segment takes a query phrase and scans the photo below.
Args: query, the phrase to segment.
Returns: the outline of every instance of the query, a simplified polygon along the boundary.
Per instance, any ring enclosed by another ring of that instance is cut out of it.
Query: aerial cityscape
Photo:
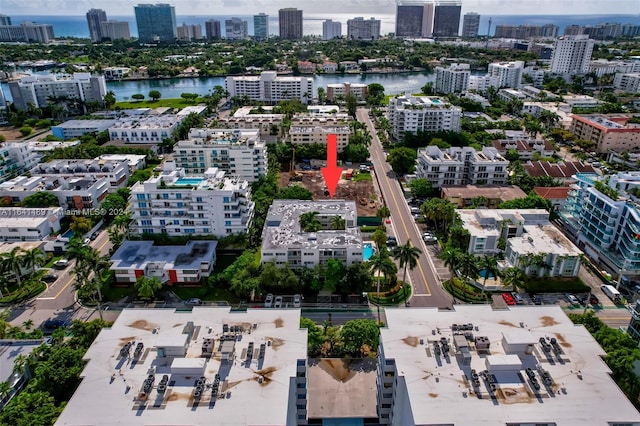
[[[528,2],[516,5],[496,0],[383,0],[312,3],[280,0],[270,2],[178,0],[166,4],[100,0],[29,2],[3,0],[0,10],[0,425],[371,425],[640,426],[640,12],[636,1]]]

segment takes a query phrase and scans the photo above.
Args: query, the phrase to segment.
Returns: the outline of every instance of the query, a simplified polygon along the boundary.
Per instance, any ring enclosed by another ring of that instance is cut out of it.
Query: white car
[[[57,269],[63,269],[67,267],[69,263],[70,262],[66,259],[61,259],[53,263],[53,267]]]
[[[293,296],[293,304],[294,308],[300,308],[301,306],[301,295],[297,294]]]
[[[433,244],[437,243],[438,240],[436,236],[431,233],[427,232],[426,232],[422,234],[422,238],[425,243],[429,244]]]
[[[267,308],[271,308],[273,304],[273,294],[267,294],[266,299],[265,297],[264,307]]]
[[[277,309],[282,307],[283,300],[282,296],[277,296],[275,297],[274,308],[276,308]]]
[[[565,296],[568,302],[573,306],[580,306],[580,303],[578,299],[572,294],[566,294]]]

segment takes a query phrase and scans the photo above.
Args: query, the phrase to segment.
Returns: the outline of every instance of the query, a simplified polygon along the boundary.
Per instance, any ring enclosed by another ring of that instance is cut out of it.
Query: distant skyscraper
[[[166,42],[171,42],[175,40],[177,36],[175,12],[175,8],[168,4],[157,3],[159,4],[140,4],[134,7],[138,32],[138,37],[141,42],[151,42],[155,41]]]
[[[0,25],[12,25],[11,19],[9,16],[0,14]]]
[[[433,33],[434,37],[456,37],[459,35],[459,31],[461,8],[461,1],[441,1],[436,3],[434,16]]]
[[[565,36],[557,40],[555,46],[551,64],[551,72],[558,74],[566,74],[570,75],[586,73],[588,70],[594,45],[594,40],[590,39],[588,35],[577,35],[575,36]]]
[[[329,19],[323,22],[323,40],[329,40],[343,36],[341,31],[342,27],[340,22],[333,21]]]
[[[248,38],[248,25],[247,21],[242,20],[239,18],[234,17],[234,18],[225,21],[225,35],[227,39],[244,39]]]
[[[480,19],[480,15],[473,12],[469,12],[464,15],[462,33],[462,37],[469,38],[474,38],[478,36]]]
[[[49,43],[55,38],[52,25],[48,24],[40,24],[33,22],[25,21],[19,25],[0,25],[0,41],[4,41],[13,42],[17,41],[24,42],[28,42]]]
[[[279,10],[279,35],[281,39],[289,39],[293,40],[302,38],[303,34],[303,11],[295,8],[285,8]]]
[[[92,42],[98,42],[102,40],[103,36],[101,27],[101,23],[107,21],[107,16],[105,11],[101,9],[91,9],[86,13],[86,17]]]
[[[564,30],[563,34],[566,36],[581,35],[583,32],[583,28],[582,26],[573,24],[575,25],[569,25],[564,28]]]
[[[199,40],[202,39],[202,30],[200,24],[192,25],[188,25],[184,22],[182,26],[177,27],[177,36],[178,40],[183,41]]]
[[[205,22],[206,38],[209,40],[221,39],[221,26],[220,21],[212,19]]]
[[[396,37],[405,38],[425,38],[432,37],[433,33],[434,3],[430,1],[412,0],[399,0],[396,13]]]
[[[263,13],[258,14],[254,16],[254,37],[257,39],[264,40],[269,37],[269,26],[268,22],[269,20],[269,16]]]
[[[347,37],[350,39],[356,39],[367,40],[378,39],[380,36],[380,29],[381,21],[373,18],[373,17],[368,20],[364,20],[361,16],[347,21]]]
[[[129,26],[129,22],[123,21],[108,20],[101,23],[102,38],[112,40],[123,39],[127,39],[127,40],[131,38]]]

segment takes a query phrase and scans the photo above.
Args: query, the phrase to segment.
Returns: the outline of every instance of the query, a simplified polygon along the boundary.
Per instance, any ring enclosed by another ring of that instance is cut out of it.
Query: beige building
[[[351,94],[355,96],[358,102],[362,102],[366,101],[367,94],[368,88],[366,84],[358,83],[352,83],[347,82],[343,83],[336,83],[327,85],[327,99],[331,101],[342,100],[346,99],[347,95]]]
[[[475,207],[482,207],[495,208],[502,202],[520,198],[524,198],[528,195],[518,187],[513,185],[504,185],[506,186],[496,185],[479,186],[473,185],[448,185],[442,187],[442,198],[448,200],[458,208],[463,208],[471,206],[478,203],[480,197],[485,199],[483,203]]]
[[[627,152],[640,152],[640,125],[629,123],[629,117],[622,115],[573,115],[573,119],[570,130],[578,139],[587,140],[596,143],[594,151],[601,153],[605,153],[610,151]]]

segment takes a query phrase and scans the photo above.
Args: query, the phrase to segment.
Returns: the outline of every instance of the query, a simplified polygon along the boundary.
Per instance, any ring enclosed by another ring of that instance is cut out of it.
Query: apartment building
[[[253,15],[254,29],[254,37],[259,40],[265,40],[269,38],[269,16],[264,13],[260,13],[257,15]]]
[[[623,92],[630,93],[640,93],[640,73],[617,73],[614,78],[613,84],[614,88]]]
[[[14,104],[16,108],[26,110],[29,103],[33,104],[35,107],[40,108],[47,106],[53,99],[64,97],[84,102],[97,102],[102,103],[106,92],[106,82],[104,76],[94,75],[87,73],[74,73],[72,77],[67,79],[58,79],[55,75],[37,76],[29,76],[21,78],[19,81],[13,81],[8,83],[9,88]]]
[[[126,187],[130,174],[129,164],[125,161],[119,161],[88,159],[64,159],[62,160],[53,160],[45,163],[41,163],[30,170],[31,176],[56,177],[61,177],[68,178],[77,177],[101,179],[104,178],[108,180],[109,184],[109,192],[115,193],[120,188]]]
[[[242,39],[248,38],[248,22],[239,18],[234,18],[229,19],[225,20],[225,35],[227,39],[237,40]]]
[[[330,40],[342,37],[342,23],[329,19],[322,22],[322,40]]]
[[[496,88],[500,88],[500,82],[498,78],[493,76],[486,75],[482,76],[476,76],[472,75],[469,77],[468,90],[473,90],[482,93],[486,92],[490,87]]]
[[[510,150],[517,152],[521,161],[533,160],[536,155],[542,158],[550,157],[554,154],[555,150],[551,142],[545,140],[525,139],[500,139],[491,141],[493,146],[502,157]]]
[[[284,8],[278,10],[279,16],[279,35],[281,39],[296,40],[303,38],[303,11],[296,8]]]
[[[103,38],[107,39],[112,41],[120,39],[128,40],[131,38],[129,24],[127,21],[106,20],[108,21],[101,22],[100,25]]]
[[[0,25],[0,42],[34,42],[47,44],[54,41],[55,37],[54,33],[53,26],[49,24],[39,24],[35,22],[25,21],[18,25]]]
[[[261,263],[274,262],[279,266],[287,264],[292,268],[299,268],[303,267],[312,268],[317,264],[325,265],[329,259],[337,259],[343,262],[346,266],[363,261],[363,249],[362,238],[357,223],[357,213],[355,201],[333,200],[316,201],[288,200],[275,200],[269,209],[263,230],[263,239],[261,253]],[[315,218],[320,222],[320,230],[313,232],[305,231],[302,227],[300,221],[302,214],[316,212]],[[332,220],[337,216],[344,220],[344,229],[333,229]]]
[[[417,177],[429,180],[434,188],[441,188],[445,185],[464,185],[468,184],[479,185],[506,185],[508,175],[506,170],[510,162],[500,155],[495,148],[484,147],[482,151],[477,151],[471,147],[465,147],[461,148],[455,147],[443,150],[436,146],[428,146],[418,150],[416,173]]]
[[[202,27],[198,24],[190,25],[184,23],[176,28],[177,39],[180,41],[186,41],[199,40],[203,39],[202,31]]]
[[[593,142],[595,146],[593,150],[598,153],[606,153],[610,151],[625,152],[640,152],[640,125],[629,122],[629,116],[623,115],[603,115],[599,114],[587,115],[583,115],[573,114],[570,130],[577,138]]]
[[[230,76],[225,79],[225,85],[230,97],[239,96],[247,96],[252,100],[275,104],[282,100],[299,99],[302,103],[307,104],[312,100],[314,91],[313,82],[313,78],[309,77],[283,76],[278,76],[276,71],[264,71],[258,76]]]
[[[145,43],[152,42],[174,42],[177,36],[176,24],[175,7],[168,4],[159,3],[157,4],[140,4],[134,6],[134,10],[138,32],[138,37],[140,41]]]
[[[447,131],[452,131],[456,132],[460,130],[460,122],[462,114],[462,109],[448,103],[443,99],[431,97],[418,97],[403,95],[390,99],[388,108],[389,120],[392,129],[391,134],[395,140],[401,140],[406,132],[415,133],[418,131],[428,132]]]
[[[61,229],[60,220],[65,217],[63,209],[59,207],[47,208],[37,208],[37,209],[18,207],[0,207],[0,221],[2,225],[0,228],[0,241],[5,242],[40,241],[47,237],[51,234]]]
[[[260,137],[260,131],[256,129],[225,129],[195,128],[190,130],[187,140],[180,141],[174,145],[174,159],[177,166],[184,169],[187,174],[201,174],[211,167],[217,168],[225,172],[227,176],[231,176],[254,183],[260,176],[266,175],[267,170],[266,149],[265,144]]]
[[[563,161],[559,162],[539,161],[527,161],[523,166],[525,171],[529,176],[536,177],[550,177],[556,179],[562,185],[570,185],[575,183],[575,175],[580,173],[585,174],[596,174],[596,170],[590,164],[579,161]]]
[[[129,201],[133,222],[131,229],[132,234],[166,234],[170,236],[195,235],[213,235],[222,236],[244,232],[247,230],[253,215],[254,205],[251,199],[249,183],[245,180],[225,177],[225,172],[216,168],[210,168],[203,174],[187,175],[183,168],[176,168],[175,162],[165,161],[164,170],[160,175],[143,182],[138,182],[132,187]]]
[[[21,174],[29,170],[39,163],[41,155],[34,151],[32,147],[28,144],[23,142],[4,142],[0,144],[0,182]]]
[[[289,142],[295,145],[300,144],[319,144],[326,145],[328,134],[335,134],[337,139],[337,148],[340,153],[347,145],[351,134],[352,134],[350,126],[351,119],[348,114],[336,113],[316,113],[304,114],[300,113],[293,116],[291,120],[291,125],[289,129]]]
[[[54,136],[64,140],[77,139],[87,134],[96,135],[101,132],[108,130],[111,126],[115,124],[116,120],[68,120],[51,128],[51,131]]]
[[[436,74],[435,89],[436,93],[444,93],[444,94],[465,92],[467,90],[469,83],[469,78],[471,73],[469,64],[451,64],[448,68],[440,67],[436,67]]]
[[[355,96],[357,102],[366,102],[368,90],[368,85],[361,83],[353,83],[346,82],[342,83],[331,83],[327,85],[327,100],[334,102],[345,99],[349,95]]]
[[[270,113],[270,107],[262,107],[263,112],[256,114],[256,107],[246,106],[238,109],[232,116],[218,119],[218,124],[221,128],[236,129],[259,129],[261,138],[266,138],[270,136],[276,136],[281,134],[284,115]]]
[[[520,198],[524,198],[528,195],[518,187],[513,185],[445,185],[441,187],[441,198],[445,199],[452,203],[456,208],[474,207],[479,208],[480,207],[495,208],[503,202]]]
[[[569,74],[567,75],[582,74],[588,72],[589,64],[595,42],[586,35],[577,35],[573,36],[565,36],[561,37],[556,41],[551,63],[550,72],[557,74]]]
[[[401,38],[431,38],[434,34],[434,15],[435,3],[431,1],[413,0],[402,0],[397,2],[396,16],[395,36]]]
[[[347,20],[347,38],[351,40],[375,40],[380,38],[380,31],[381,21],[372,17],[366,21],[363,17],[357,17],[352,19]]]
[[[524,68],[524,61],[514,61],[512,62],[508,62],[490,63],[488,66],[488,71],[487,75],[490,77],[495,77],[498,83],[498,87],[503,88],[518,88],[521,86],[522,76]]]
[[[174,114],[164,114],[160,115],[151,115],[129,116],[118,119],[109,129],[110,140],[117,140],[135,144],[159,144],[165,139],[170,138],[182,120],[182,119]]]
[[[463,18],[462,37],[467,38],[474,38],[478,37],[479,32],[480,16],[478,13],[472,12],[467,12]]]

